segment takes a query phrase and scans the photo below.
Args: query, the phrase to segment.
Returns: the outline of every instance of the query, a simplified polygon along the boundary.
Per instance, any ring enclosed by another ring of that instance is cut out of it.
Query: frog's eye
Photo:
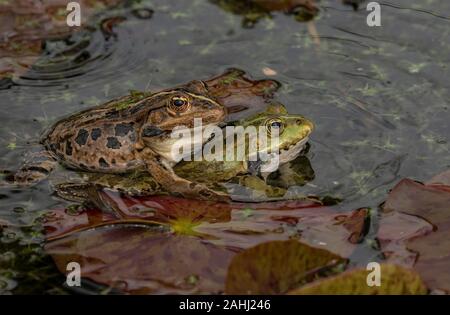
[[[277,129],[278,130],[278,134],[280,134],[282,133],[284,129],[284,125],[283,122],[279,119],[275,118],[273,119],[269,119],[266,123],[266,127],[269,134],[269,135],[271,134],[273,130]]]
[[[185,96],[173,96],[170,100],[169,104],[169,108],[175,112],[179,113],[184,112],[189,109],[190,105],[190,103],[189,99]]]

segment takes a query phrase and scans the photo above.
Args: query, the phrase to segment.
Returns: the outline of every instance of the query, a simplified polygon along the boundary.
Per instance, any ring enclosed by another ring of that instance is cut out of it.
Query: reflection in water
[[[302,186],[306,185],[310,181],[314,180],[315,176],[311,163],[307,156],[301,155],[293,161],[285,165],[281,165],[279,169],[275,172],[269,175],[267,183],[270,185],[275,186],[282,187],[287,189],[292,186]]]
[[[34,1],[8,1],[0,3],[0,30],[2,34],[0,41],[0,77],[4,82],[8,79],[16,79],[25,73],[43,55],[47,60],[50,53],[57,63],[61,58],[75,55],[87,45],[86,40],[69,39],[68,37],[80,30],[80,27],[72,28],[66,24],[66,9],[67,1],[59,0],[50,2]],[[105,0],[89,1],[81,0],[80,5],[83,9],[81,17],[81,25],[85,30],[90,28],[88,20],[103,9],[111,8],[120,4],[122,0],[103,1]],[[73,60],[73,66],[77,65],[77,58],[84,58],[77,55]],[[90,36],[85,33],[83,37]]]
[[[243,16],[242,25],[245,28],[251,28],[261,19],[271,17],[272,12],[280,11],[290,15],[294,15],[296,20],[301,21],[307,21],[312,19],[317,15],[319,10],[314,0],[293,0],[283,1],[251,0],[247,1],[233,0],[210,0],[210,2],[218,6],[224,10],[231,13]]]
[[[212,177],[210,181],[204,182],[209,188],[227,190],[233,200],[247,201],[252,202],[261,201],[311,198],[315,200],[325,199],[330,204],[334,198],[308,196],[301,194],[290,193],[288,188],[302,186],[314,179],[314,172],[307,156],[301,155],[291,162],[281,165],[277,171],[269,175],[266,181],[260,176],[245,174],[237,174],[232,178],[223,180]],[[106,188],[133,196],[167,195],[171,193],[160,186],[148,172],[138,172],[116,175],[112,174],[84,173],[79,176],[75,177],[63,172],[55,175],[50,181],[55,190],[55,194],[64,199],[76,202],[86,202],[104,208],[97,193],[98,189]],[[205,163],[192,161],[186,163],[193,166],[193,171],[198,171],[196,163]],[[180,177],[179,169],[175,167],[175,171]]]

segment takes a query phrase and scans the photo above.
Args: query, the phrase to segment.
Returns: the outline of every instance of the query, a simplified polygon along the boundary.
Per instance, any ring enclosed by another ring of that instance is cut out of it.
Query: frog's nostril
[[[296,124],[300,125],[301,124],[304,122],[300,119],[297,119],[296,122]]]

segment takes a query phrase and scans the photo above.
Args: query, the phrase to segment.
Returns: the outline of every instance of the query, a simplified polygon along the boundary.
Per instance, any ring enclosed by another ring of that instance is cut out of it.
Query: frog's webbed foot
[[[169,192],[176,195],[180,195],[187,198],[205,200],[212,200],[222,202],[230,202],[231,198],[227,194],[213,190],[202,184],[196,183],[180,177],[175,174],[170,166],[169,166],[157,157],[155,158],[151,158],[145,159],[146,163],[147,169],[157,182]]]
[[[58,197],[68,201],[80,203],[88,202],[92,198],[92,193],[95,189],[95,185],[88,183],[72,183],[64,183],[58,184],[54,186],[54,194]]]
[[[49,152],[44,149],[36,152],[32,152],[28,154],[23,165],[13,176],[13,183],[22,186],[32,185],[37,183],[43,180],[49,176],[50,172],[54,169],[57,164],[57,162],[53,156]]]
[[[89,183],[72,183],[63,183],[55,185],[54,190],[54,194],[58,197],[68,201],[79,203],[83,204],[86,207],[94,207],[108,213],[121,215],[120,207],[103,196],[102,192],[104,187],[99,186],[95,184]]]

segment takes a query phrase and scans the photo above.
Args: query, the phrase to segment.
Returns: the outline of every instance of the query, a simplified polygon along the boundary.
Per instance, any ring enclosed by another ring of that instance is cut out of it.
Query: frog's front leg
[[[13,179],[15,184],[22,185],[30,185],[35,184],[43,180],[48,177],[51,172],[55,168],[58,163],[56,159],[44,148],[40,148],[38,151],[30,152],[25,159],[25,161],[21,167],[14,175]]]
[[[147,148],[142,151],[141,156],[142,159],[145,163],[148,171],[157,182],[169,192],[182,195],[184,197],[205,200],[213,200],[223,202],[228,202],[232,200],[227,194],[215,191],[202,184],[196,183],[180,177],[176,175],[170,166],[159,156],[149,149]]]

